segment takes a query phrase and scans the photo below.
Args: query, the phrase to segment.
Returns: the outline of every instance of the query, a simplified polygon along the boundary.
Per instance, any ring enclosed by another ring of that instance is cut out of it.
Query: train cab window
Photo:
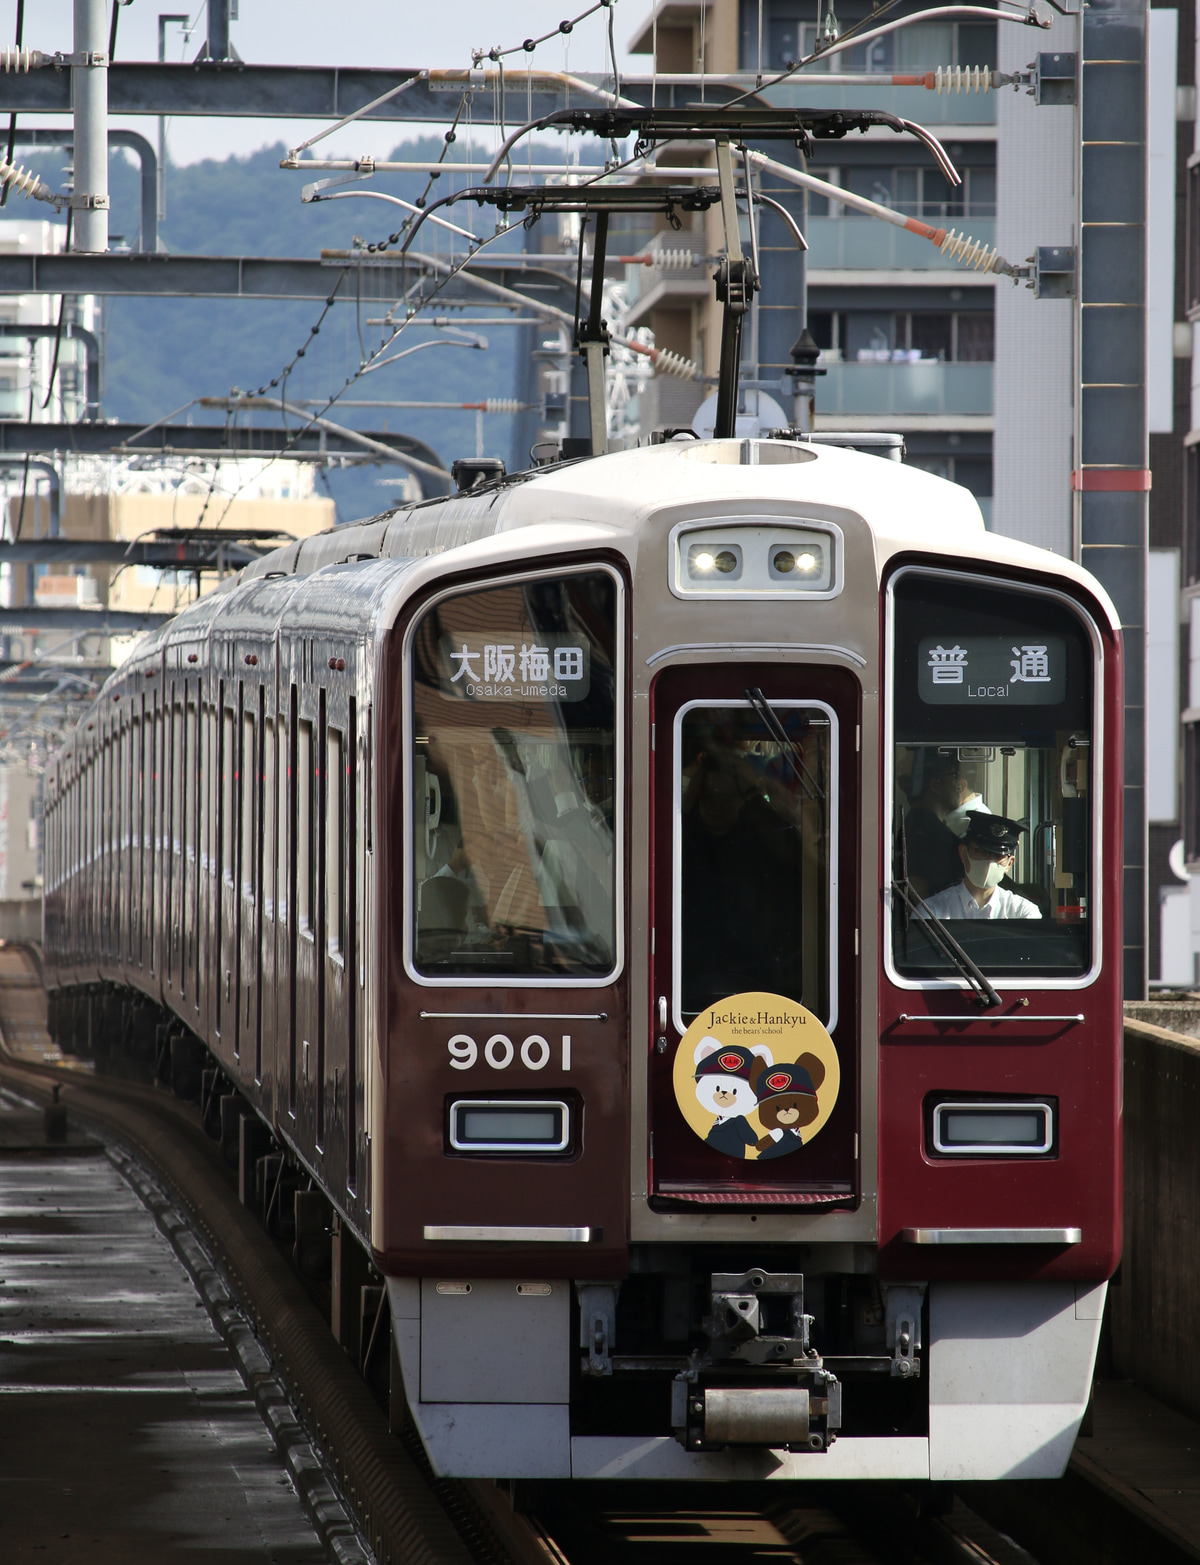
[[[830,1021],[831,986],[832,843],[836,841],[836,778],[833,774],[833,717],[827,707],[789,701],[766,702],[756,690],[756,700],[700,702],[683,707],[676,717],[678,769],[675,780],[675,901],[680,929],[674,944],[676,1025],[684,1029],[705,1009],[730,995],[756,991],[779,994],[802,1003],[824,1021]]]
[[[592,569],[455,594],[436,604],[417,622],[411,644],[413,707],[411,790],[413,960],[417,973],[435,978],[600,980],[617,966],[618,582],[608,570]]]
[[[989,978],[1080,979],[1092,967],[1093,865],[1095,655],[1083,616],[1058,597],[970,581],[908,570],[893,587],[892,782],[892,950],[897,974],[907,979],[968,982],[966,957]]]

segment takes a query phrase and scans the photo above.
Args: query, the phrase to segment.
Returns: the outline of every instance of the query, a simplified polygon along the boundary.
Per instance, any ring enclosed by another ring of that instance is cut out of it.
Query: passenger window
[[[312,739],[313,724],[308,721],[300,721],[297,730],[298,743],[296,835],[296,875],[298,924],[301,931],[312,934],[311,861],[312,802],[313,786]]]
[[[462,593],[439,603],[420,620],[413,642],[414,750],[411,760],[413,897],[416,968],[432,976],[602,977],[616,965],[617,583],[608,571],[594,570]]]
[[[263,737],[263,887],[264,909],[267,917],[274,917],[274,871],[276,860],[275,834],[276,788],[275,724],[271,718],[264,720]]]
[[[1060,977],[1085,974],[1091,963],[1093,650],[1081,618],[1055,598],[973,584],[968,608],[960,583],[913,572],[903,575],[895,587],[893,706],[893,949],[899,973],[914,978],[964,977],[963,952],[988,976]]]
[[[257,852],[255,829],[255,806],[258,776],[256,749],[256,723],[253,714],[244,713],[242,729],[241,787],[242,822],[241,827],[241,878],[243,895],[252,902],[256,898]]]
[[[761,990],[801,1002],[823,1021],[830,1018],[831,930],[831,844],[835,837],[836,783],[832,775],[833,721],[827,709],[792,701],[766,702],[756,690],[753,700],[698,703],[682,708],[677,718],[675,905],[679,922],[674,986],[677,1020],[685,1029],[700,1012],[729,996]]]
[[[278,724],[278,764],[276,828],[276,839],[277,856],[276,865],[277,917],[285,924],[288,916],[289,874],[288,835],[290,815],[290,790],[292,771],[288,726],[281,712]]]
[[[234,879],[235,789],[237,760],[235,746],[234,713],[226,708],[223,713],[221,783],[221,868],[224,879],[231,885]]]
[[[342,956],[345,950],[345,933],[343,923],[345,896],[344,838],[345,834],[345,780],[343,774],[343,741],[341,732],[330,727],[327,731],[326,845],[326,937],[330,954]]]

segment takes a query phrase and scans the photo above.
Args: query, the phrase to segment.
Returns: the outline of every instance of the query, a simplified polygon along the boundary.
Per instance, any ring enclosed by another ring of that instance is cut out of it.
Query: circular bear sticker
[[[796,1151],[820,1132],[834,1108],[840,1085],[839,1060],[832,1039],[818,1018],[796,1002],[774,994],[751,992],[733,996],[704,1011],[691,1024],[677,1046],[672,1081],[677,1102],[687,1123],[712,1149],[730,1156],[754,1161],[784,1157]]]

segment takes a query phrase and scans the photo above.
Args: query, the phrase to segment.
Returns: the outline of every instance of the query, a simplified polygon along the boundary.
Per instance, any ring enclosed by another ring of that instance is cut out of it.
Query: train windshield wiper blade
[[[780,746],[803,789],[811,799],[824,799],[825,795],[819,779],[813,777],[794,742],[784,728],[778,716],[768,702],[759,687],[745,688],[744,695],[771,735]]]
[[[985,975],[946,927],[940,918],[929,908],[928,903],[913,890],[907,880],[892,879],[892,891],[899,894],[910,911],[923,913],[922,921],[930,926],[929,932],[940,947],[973,987],[982,1003],[989,1009],[1001,1006],[1002,1000]]]

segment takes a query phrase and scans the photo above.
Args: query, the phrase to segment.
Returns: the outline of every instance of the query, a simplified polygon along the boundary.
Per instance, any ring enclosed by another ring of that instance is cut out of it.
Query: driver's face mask
[[[1006,858],[998,860],[989,857],[977,858],[971,855],[966,868],[966,877],[973,886],[980,890],[996,888],[1007,871],[1010,860]]]

